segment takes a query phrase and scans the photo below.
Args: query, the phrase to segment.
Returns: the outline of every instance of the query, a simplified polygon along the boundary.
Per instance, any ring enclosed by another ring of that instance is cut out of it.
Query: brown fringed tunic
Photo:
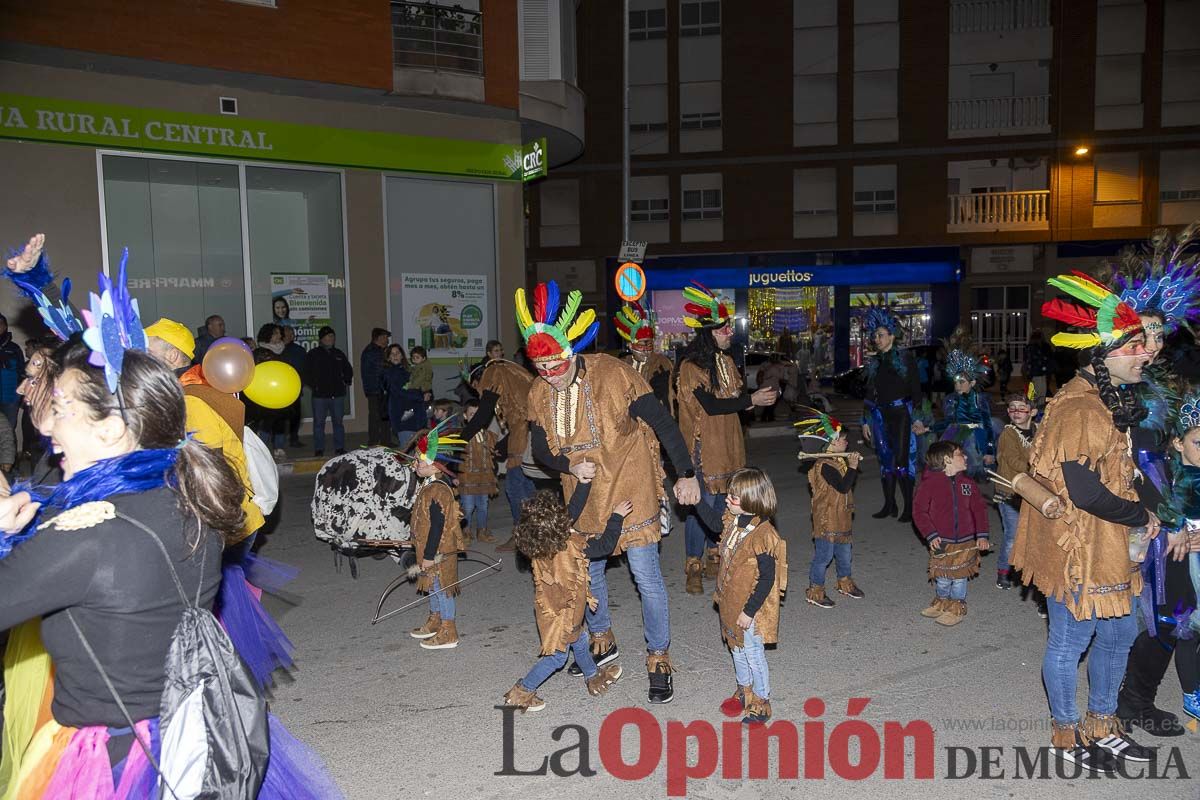
[[[1059,520],[1048,519],[1027,503],[1022,506],[1013,551],[1012,566],[1021,571],[1023,582],[1064,603],[1077,620],[1125,616],[1131,612],[1131,598],[1141,592],[1142,580],[1138,565],[1128,559],[1128,529],[1079,510],[1071,501],[1062,472],[1063,462],[1089,462],[1105,489],[1123,500],[1136,501],[1135,468],[1129,436],[1118,431],[1094,383],[1078,375],[1058,391],[1047,405],[1044,420],[1032,443],[1030,473],[1058,496],[1067,512]]]
[[[733,514],[725,513],[720,545],[720,563],[714,600],[718,605],[722,637],[729,647],[744,647],[743,631],[736,623],[737,618],[745,609],[759,579],[758,557],[765,554],[775,560],[775,580],[763,603],[753,616],[756,632],[766,644],[777,643],[781,596],[787,590],[787,569],[786,544],[769,520],[753,517],[747,527],[739,527]]]
[[[585,552],[588,536],[572,531],[567,540],[566,547],[551,557],[531,560],[535,592],[534,599],[536,621],[541,641],[540,655],[549,655],[569,649],[581,633],[585,609],[596,602],[590,593],[589,574],[589,560]]]
[[[738,413],[711,415],[705,411],[695,393],[697,389],[709,392],[719,399],[732,399],[742,394],[743,386],[742,379],[732,358],[724,353],[716,353],[719,386],[713,388],[710,374],[693,362],[685,361],[680,365],[677,381],[677,391],[680,427],[698,472],[702,473],[708,490],[714,494],[725,493],[731,474],[746,466],[745,440]]]
[[[842,492],[832,485],[824,474],[826,465],[837,472],[844,480],[850,470],[845,458],[826,458],[814,460],[809,475],[809,481],[812,492],[812,510],[813,538],[826,540],[838,544],[852,542],[852,526],[854,507],[853,491]]]
[[[431,506],[436,503],[440,508],[444,520],[442,533],[437,551],[443,560],[427,572],[421,573],[416,582],[417,592],[428,593],[433,590],[433,579],[437,577],[446,596],[457,596],[460,592],[460,586],[450,586],[458,581],[458,553],[465,549],[460,522],[461,512],[452,488],[443,481],[433,477],[419,488],[411,512],[411,529],[419,565],[431,533]]]
[[[508,469],[520,468],[528,442],[528,425],[527,400],[535,377],[513,362],[498,360],[491,362],[484,368],[479,380],[479,390],[481,394],[486,391],[494,392],[499,398],[496,405],[496,417],[508,428],[506,465]]]
[[[476,434],[467,444],[464,450],[459,476],[459,495],[484,495],[492,498],[498,494],[498,486],[496,478],[494,452],[496,441],[496,434],[488,429]]]
[[[572,496],[579,481],[565,469],[587,460],[597,465],[589,502],[576,522],[576,529],[590,536],[603,532],[612,508],[621,501],[632,500],[634,510],[624,519],[623,532],[615,553],[661,540],[660,502],[665,495],[658,440],[647,423],[631,415],[631,407],[638,398],[651,394],[650,385],[629,366],[606,354],[577,356],[578,374],[570,388],[558,393],[545,380],[537,379],[529,393],[529,421],[544,431],[551,456],[561,462],[561,476],[565,499]]]
[[[670,358],[660,353],[655,352],[650,354],[645,361],[640,361],[631,354],[626,354],[620,359],[630,366],[650,384],[657,398],[674,416],[674,389],[672,379],[674,365]]]

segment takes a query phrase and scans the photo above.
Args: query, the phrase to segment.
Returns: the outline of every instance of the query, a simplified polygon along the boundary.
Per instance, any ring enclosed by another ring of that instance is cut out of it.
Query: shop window
[[[994,356],[1005,349],[1014,364],[1014,375],[1022,374],[1020,367],[1024,360],[1026,347],[1030,332],[1030,304],[1031,290],[1029,285],[975,287],[971,315],[972,335],[982,350]],[[1010,384],[1009,388],[1014,389],[1016,384]]]
[[[665,39],[667,30],[666,12],[665,8],[629,11],[629,34],[630,41],[641,41],[657,39]]]
[[[124,247],[129,247],[128,278],[145,320],[168,316],[195,330],[213,313],[224,317],[229,336],[255,336],[260,326],[276,320],[278,294],[272,274],[321,274],[328,286],[329,306],[327,319],[292,319],[290,309],[282,316],[293,323],[299,344],[314,347],[319,326],[329,323],[337,333],[339,346],[348,351],[355,343],[347,312],[347,280],[341,173],[327,170],[252,166],[236,163],[104,154],[101,160],[105,229],[109,269],[115,270]],[[251,256],[248,265],[241,255],[247,250]]]
[[[721,34],[720,0],[681,0],[680,9],[680,37],[716,36]]]
[[[106,155],[102,157],[105,229],[109,270],[115,273],[123,248],[130,250],[127,271],[131,291],[137,298],[145,324],[164,316],[196,330],[210,314],[224,317],[230,335],[253,335],[254,329],[246,314],[245,291],[246,274],[242,256],[241,189],[238,165],[234,164]]]

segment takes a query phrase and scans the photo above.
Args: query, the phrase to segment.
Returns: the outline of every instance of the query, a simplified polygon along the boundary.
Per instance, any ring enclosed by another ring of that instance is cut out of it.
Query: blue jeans
[[[323,451],[325,447],[325,421],[327,417],[332,417],[333,436],[335,449],[340,450],[344,449],[344,433],[343,420],[345,404],[345,397],[334,397],[330,398],[312,397],[314,447],[315,451]]]
[[[764,699],[770,699],[770,685],[769,672],[762,638],[758,636],[754,622],[743,633],[743,647],[731,649],[737,683],[741,686],[751,686],[754,694]]]
[[[460,495],[461,504],[463,513],[466,518],[468,527],[479,529],[486,529],[489,504],[489,498],[487,494],[481,495]]]
[[[657,543],[630,548],[625,553],[641,597],[644,632],[648,651],[667,651],[670,643],[669,611],[666,590],[660,567]],[[595,612],[588,609],[586,616],[589,629],[596,635],[609,631],[612,623],[608,602],[608,588],[605,573],[607,559],[593,559],[589,565],[591,593],[599,601]]]
[[[282,432],[273,433],[268,430],[260,430],[256,433],[262,442],[270,449],[281,449],[285,447],[286,443],[286,434]]]
[[[529,691],[534,691],[554,673],[562,668],[567,663],[567,651],[558,651],[550,655],[540,657],[525,677],[520,682],[521,686]],[[574,655],[575,663],[579,665],[585,678],[591,678],[597,674],[598,669],[590,652],[587,629],[584,628],[577,639],[571,644],[571,650]]]
[[[520,466],[507,470],[505,480],[505,493],[510,505],[510,509],[514,524],[519,520],[522,502],[535,494],[535,486]]]
[[[1001,501],[998,506],[1002,524],[1003,540],[997,556],[997,573],[1008,573],[1010,566],[1010,558],[1012,546],[1014,542],[1019,518],[1019,509],[1010,503]]]
[[[935,589],[937,598],[965,601],[967,596],[967,579],[963,578],[953,579],[949,578],[937,577],[935,580]]]
[[[1117,708],[1119,687],[1124,677],[1130,651],[1138,633],[1135,596],[1130,614],[1115,618],[1076,620],[1066,606],[1050,595],[1046,599],[1049,621],[1049,631],[1042,669],[1043,678],[1053,720],[1063,724],[1077,723],[1081,720],[1076,701],[1079,659],[1091,644],[1087,662],[1089,690],[1087,709],[1097,714],[1114,714]]]
[[[814,554],[810,567],[809,581],[811,585],[824,585],[826,572],[830,562],[836,558],[836,573],[839,578],[851,577],[851,543],[837,544],[822,538],[815,538],[814,543]]]
[[[685,557],[703,557],[706,546],[714,546],[722,531],[709,532],[695,512],[690,511],[685,521]],[[725,494],[711,494],[706,487],[703,474],[698,470],[696,476],[700,486],[701,500],[720,513],[725,511]]]
[[[447,596],[444,592],[438,593],[441,588],[440,578],[435,577],[430,595],[430,612],[436,614],[440,614],[441,618],[448,621],[454,620],[456,607],[455,601],[454,597]]]

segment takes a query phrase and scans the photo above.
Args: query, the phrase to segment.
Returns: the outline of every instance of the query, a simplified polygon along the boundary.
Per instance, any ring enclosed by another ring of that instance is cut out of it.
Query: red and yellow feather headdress
[[[1142,326],[1138,313],[1105,285],[1081,272],[1076,272],[1051,278],[1046,282],[1068,295],[1086,303],[1090,308],[1056,298],[1043,304],[1042,315],[1088,332],[1073,333],[1061,332],[1054,335],[1051,340],[1054,345],[1074,349],[1085,349],[1101,346],[1107,347],[1118,343],[1124,338],[1141,330]]]

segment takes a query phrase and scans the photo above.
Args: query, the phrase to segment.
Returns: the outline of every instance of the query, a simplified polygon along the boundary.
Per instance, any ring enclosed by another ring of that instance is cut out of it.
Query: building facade
[[[0,160],[11,188],[0,201],[8,246],[45,231],[54,270],[81,286],[94,286],[96,270],[114,271],[128,248],[128,275],[146,322],[165,315],[199,328],[210,313],[223,315],[230,335],[250,336],[278,314],[280,294],[312,277],[328,294],[328,316],[342,348],[355,358],[375,326],[388,327],[397,343],[427,345],[444,376],[456,374],[458,358],[476,358],[491,337],[517,344],[509,296],[524,281],[523,197],[524,145],[536,142],[551,167],[577,157],[583,148],[583,96],[574,83],[575,0],[478,0],[453,4],[351,0],[333,4],[311,0],[200,0],[183,4],[122,0],[24,2],[1,0],[0,10]],[[38,327],[19,297],[9,291],[0,300],[21,335]],[[441,292],[467,292],[470,310],[447,319]],[[316,325],[292,312],[298,331]]]
[[[961,320],[988,349],[1006,348],[1019,363],[1031,328],[1039,326],[1044,277],[1062,269],[1090,266],[1162,225],[1178,226],[1200,217],[1200,4],[1183,0],[951,0],[762,0],[750,4],[711,0],[630,0],[631,239],[648,241],[648,286],[672,292],[694,278],[735,294],[751,344],[765,347],[786,328],[805,342],[831,331],[837,368],[855,363],[862,345],[855,306],[881,293],[905,306],[913,341],[948,335]],[[621,236],[621,10],[617,3],[587,3],[579,18],[580,85],[589,97],[584,157],[529,190],[528,238],[531,273],[584,287],[589,301],[610,313],[619,302],[610,286]],[[666,293],[659,302],[668,337],[679,335]]]

